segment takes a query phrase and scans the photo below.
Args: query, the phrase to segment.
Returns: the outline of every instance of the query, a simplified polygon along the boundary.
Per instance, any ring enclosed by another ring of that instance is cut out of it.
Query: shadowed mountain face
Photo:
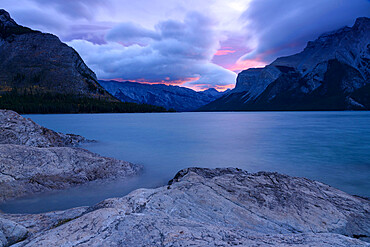
[[[331,110],[370,110],[370,19],[366,18],[358,18],[353,27],[345,27],[336,31],[323,34],[316,40],[308,43],[305,49],[300,53],[290,56],[278,58],[272,63],[263,68],[257,68],[245,70],[239,73],[235,89],[228,94],[200,109],[203,110]]]
[[[35,31],[17,24],[5,10],[0,10],[0,95],[16,89],[18,93],[23,94],[57,93],[77,95],[92,98],[99,98],[110,101],[117,101],[111,95],[98,84],[95,74],[88,68],[79,55],[74,49],[61,42],[56,36]]]
[[[161,106],[167,109],[174,109],[177,111],[192,111],[213,101],[225,94],[224,92],[219,92],[215,89],[211,88],[201,92],[197,92],[188,88],[176,86],[169,86],[162,84],[156,84],[152,85],[133,82],[103,81],[98,82],[110,93],[123,102],[127,102],[140,103]]]

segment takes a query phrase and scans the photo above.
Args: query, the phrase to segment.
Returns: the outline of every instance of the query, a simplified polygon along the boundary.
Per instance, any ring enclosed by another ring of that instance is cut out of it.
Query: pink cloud
[[[213,88],[220,92],[226,91],[228,89],[233,89],[235,86],[235,84],[221,85],[216,85],[216,86],[208,84],[195,84],[197,85],[185,86],[192,89],[196,91],[203,91],[208,89],[212,87]]]
[[[196,81],[200,79],[200,77],[192,77],[181,79],[176,80],[172,80],[168,77],[166,77],[165,80],[162,80],[148,81],[148,79],[144,79],[146,78],[132,80],[132,79],[117,78],[109,79],[100,79],[106,81],[113,80],[121,82],[123,82],[127,81],[140,83],[145,84],[156,84],[175,85],[182,85],[188,82],[191,82]],[[186,86],[189,87],[191,86]]]
[[[221,56],[226,55],[237,52],[235,50],[221,49],[222,50],[219,50],[213,55],[217,56]]]

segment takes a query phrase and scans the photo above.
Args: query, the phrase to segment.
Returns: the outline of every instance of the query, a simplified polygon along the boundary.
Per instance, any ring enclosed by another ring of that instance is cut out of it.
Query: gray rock
[[[16,224],[15,222],[20,222],[27,230],[29,235],[55,228],[72,220],[79,217],[86,212],[89,207],[77,207],[79,208],[74,208],[62,211],[56,211],[38,214],[0,214],[0,219],[2,218],[5,220],[12,221]]]
[[[87,142],[88,140],[81,136],[72,134],[66,134],[58,133],[52,130],[43,127],[37,124],[30,119],[26,119],[17,113],[13,111],[7,110],[0,110],[0,144],[11,144],[24,145],[36,147],[47,147],[76,146],[83,142]]]
[[[59,133],[45,128],[27,119],[12,111],[0,110],[0,203],[15,198],[48,191],[63,189],[96,180],[123,178],[136,175],[141,172],[142,166],[110,158],[103,157],[80,148],[63,146],[75,146],[88,140],[77,135]],[[0,214],[0,247],[10,245],[23,240],[30,234],[55,227],[81,215],[87,209],[79,208],[78,209],[39,215],[30,215],[22,217],[21,224],[14,222],[13,218],[18,219],[17,215],[6,216]]]
[[[3,144],[0,148],[0,202],[11,199],[27,195],[53,190],[65,189],[69,187],[100,179],[109,179],[129,177],[136,175],[141,171],[142,167],[131,163],[101,156],[80,148],[60,147],[40,148],[17,145]]]
[[[0,247],[5,246],[7,246],[23,240],[27,237],[28,233],[27,229],[23,226],[13,221],[6,219],[0,217]]]
[[[64,224],[34,233],[26,240],[15,246],[187,246],[363,246],[370,246],[370,244],[352,237],[365,237],[370,235],[370,204],[368,200],[352,196],[322,183],[302,178],[291,177],[275,173],[262,172],[253,174],[235,168],[217,169],[188,168],[179,172],[169,185],[155,189],[139,189],[124,197],[108,199],[88,209],[82,208],[82,214]],[[28,217],[39,218],[25,215],[11,218],[19,223],[26,222]]]
[[[128,162],[120,161],[115,159],[103,157],[80,148],[64,147],[67,146],[75,146],[82,142],[88,141],[84,138],[77,135],[59,133],[43,127],[30,120],[24,118],[15,112],[6,110],[0,110],[0,202],[11,199],[24,196],[47,191],[63,189],[73,186],[100,179],[109,179],[129,177],[137,174],[142,170],[142,166],[132,164]]]

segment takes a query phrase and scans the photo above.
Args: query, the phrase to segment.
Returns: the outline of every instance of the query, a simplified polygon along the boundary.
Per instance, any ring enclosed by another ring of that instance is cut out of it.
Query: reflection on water
[[[93,204],[106,198],[122,196],[137,188],[151,188],[166,184],[180,169],[191,166],[210,167],[238,167],[251,172],[263,171],[275,171],[294,176],[302,176],[321,181],[350,193],[370,197],[370,112],[269,112],[243,113],[170,113],[142,114],[83,114],[51,115],[29,115],[35,122],[57,131],[79,134],[100,142],[84,145],[84,147],[99,154],[145,165],[145,175],[125,181],[115,181],[103,186],[99,183],[50,194],[17,200],[0,206],[0,210],[7,212],[40,212]]]

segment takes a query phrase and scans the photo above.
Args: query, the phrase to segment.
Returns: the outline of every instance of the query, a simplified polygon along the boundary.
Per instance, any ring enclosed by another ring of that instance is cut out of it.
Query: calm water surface
[[[350,193],[370,197],[370,112],[275,112],[231,113],[177,113],[135,114],[78,114],[56,115],[26,115],[36,122],[48,128],[61,132],[79,134],[88,138],[98,140],[98,143],[84,145],[83,147],[100,154],[144,165],[146,171],[142,176],[125,181],[117,181],[107,184],[93,184],[65,191],[16,200],[0,206],[0,210],[12,213],[27,212],[32,213],[64,209],[84,205],[91,205],[106,198],[122,196],[137,188],[150,188],[164,185],[181,169],[192,166],[207,167],[238,167],[251,172],[264,171],[274,171],[294,176],[301,176],[321,181]]]

